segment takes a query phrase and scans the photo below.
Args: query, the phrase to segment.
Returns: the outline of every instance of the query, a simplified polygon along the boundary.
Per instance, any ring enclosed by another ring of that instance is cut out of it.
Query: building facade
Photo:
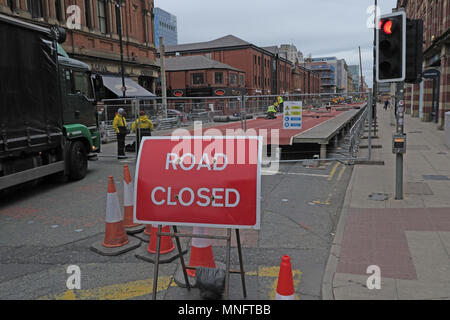
[[[177,45],[178,43],[177,21],[177,17],[168,12],[163,10],[157,7],[154,10],[154,21],[155,39],[155,43],[156,47],[159,47],[159,37],[164,37],[164,45]]]
[[[121,70],[120,65],[120,49],[117,18],[115,7],[115,1],[107,0],[0,0],[0,12],[34,23],[47,26],[52,25],[58,25],[66,29],[67,40],[61,45],[70,57],[86,63],[95,71],[102,73],[119,74]],[[130,0],[126,1],[119,1],[122,25],[124,65],[125,74],[137,82],[149,91],[154,92],[156,79],[158,78],[159,67],[156,63],[156,49],[154,44],[153,19],[153,0]],[[67,22],[78,15],[80,25],[74,28],[67,28]],[[80,10],[74,9],[74,5]]]
[[[333,94],[337,92],[336,87],[336,82],[337,78],[336,73],[336,67],[331,64],[329,64],[327,60],[320,58],[313,58],[311,59],[306,59],[305,62],[306,67],[318,73],[320,78],[320,85],[321,87],[320,92],[323,93]]]
[[[404,8],[408,19],[423,19],[424,25],[424,31],[423,35],[424,43],[423,47],[424,57],[423,70],[434,68],[440,71],[440,85],[439,106],[438,110],[433,110],[433,81],[430,79],[424,79],[421,84],[408,84],[405,93],[405,104],[411,108],[406,108],[408,113],[412,113],[412,116],[419,117],[424,121],[436,121],[439,129],[443,129],[444,125],[444,113],[450,110],[450,0],[397,0],[397,8]]]
[[[228,35],[211,41],[194,43],[183,44],[174,46],[165,46],[165,52],[167,57],[174,56],[186,56],[203,55],[206,57],[231,66],[245,72],[245,91],[247,95],[287,94],[290,90],[291,72],[292,65],[289,61],[269,49],[256,46],[232,35]]]
[[[360,92],[361,83],[360,78],[360,66],[358,65],[348,65],[349,73],[350,73],[352,77],[352,81],[353,91],[356,92]]]

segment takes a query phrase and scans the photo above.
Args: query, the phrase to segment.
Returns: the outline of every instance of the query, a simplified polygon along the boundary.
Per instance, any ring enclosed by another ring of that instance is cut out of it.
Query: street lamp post
[[[122,84],[122,88],[123,98],[127,97],[126,96],[126,91],[125,78],[124,71],[123,50],[122,33],[121,12],[121,0],[116,0],[115,2],[116,18],[116,22],[118,30],[120,47],[121,70]]]

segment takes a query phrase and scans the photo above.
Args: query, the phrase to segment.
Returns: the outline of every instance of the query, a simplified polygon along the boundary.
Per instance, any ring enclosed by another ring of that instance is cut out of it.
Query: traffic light
[[[406,70],[405,83],[420,83],[422,78],[423,49],[423,20],[413,20],[407,19],[406,28]]]
[[[376,42],[376,76],[377,82],[387,82],[404,81],[406,72],[406,15],[404,11],[403,11],[381,16],[378,23]]]

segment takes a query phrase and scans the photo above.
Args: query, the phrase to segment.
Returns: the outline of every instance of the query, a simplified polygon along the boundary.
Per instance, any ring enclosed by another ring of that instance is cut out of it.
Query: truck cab
[[[0,115],[0,191],[51,175],[57,175],[75,180],[83,179],[87,173],[89,155],[100,151],[100,139],[98,131],[96,103],[93,78],[89,66],[82,62],[69,58],[60,45],[65,41],[65,29],[55,26],[50,28],[31,23],[0,13],[0,75]]]

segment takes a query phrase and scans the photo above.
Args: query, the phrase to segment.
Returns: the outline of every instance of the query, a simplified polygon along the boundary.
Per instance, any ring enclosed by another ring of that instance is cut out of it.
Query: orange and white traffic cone
[[[133,201],[134,193],[134,189],[131,177],[128,166],[125,163],[124,168],[124,225],[125,229],[128,234],[135,234],[140,232],[144,229],[144,225],[140,224],[134,223],[133,218],[133,210],[134,206]]]
[[[103,242],[95,244],[91,247],[92,250],[103,255],[117,255],[136,248],[140,245],[140,241],[137,239],[129,239],[125,231],[122,214],[114,182],[113,177],[109,175],[108,180],[108,188],[106,206],[106,215],[105,234]]]
[[[137,250],[135,256],[140,259],[153,263],[155,263],[156,258],[157,244],[157,239],[158,225],[147,225],[144,231],[144,237],[147,233],[149,238],[149,243],[146,249],[142,248],[139,250]],[[174,251],[175,250],[175,246],[173,242],[172,237],[163,235],[159,237],[160,239],[159,263],[168,263],[174,260],[180,256],[178,250]],[[170,226],[162,226],[161,232],[170,233]],[[182,250],[182,254],[188,253],[186,249]]]
[[[294,286],[293,281],[292,270],[290,261],[290,257],[287,255],[283,255],[281,261],[279,274],[277,287],[276,291],[275,300],[295,300]]]
[[[160,254],[164,254],[172,252],[175,248],[174,244],[172,240],[172,237],[168,236],[161,236],[160,239]],[[157,250],[157,237],[158,225],[152,225],[150,239],[147,249],[148,252],[155,254]],[[162,226],[162,232],[170,233],[170,227],[168,226]]]
[[[192,238],[191,251],[190,256],[190,260],[188,266],[197,267],[201,267],[216,268],[216,264],[214,260],[213,250],[211,242],[211,239],[205,238]],[[205,235],[209,234],[207,228],[201,227],[193,227],[193,234]],[[187,274],[191,277],[195,277],[195,269],[187,269]]]
[[[193,237],[191,244],[189,263],[186,267],[200,267],[215,268],[225,269],[225,265],[220,262],[215,263],[211,239],[207,238],[197,238]],[[183,271],[183,269],[180,265],[174,275],[174,280],[178,286],[182,287],[186,287],[186,284]],[[186,270],[189,282],[192,287],[195,287],[196,283],[195,274],[196,276],[196,270],[186,268]],[[204,235],[208,235],[208,229],[204,227],[193,227],[193,234]]]

